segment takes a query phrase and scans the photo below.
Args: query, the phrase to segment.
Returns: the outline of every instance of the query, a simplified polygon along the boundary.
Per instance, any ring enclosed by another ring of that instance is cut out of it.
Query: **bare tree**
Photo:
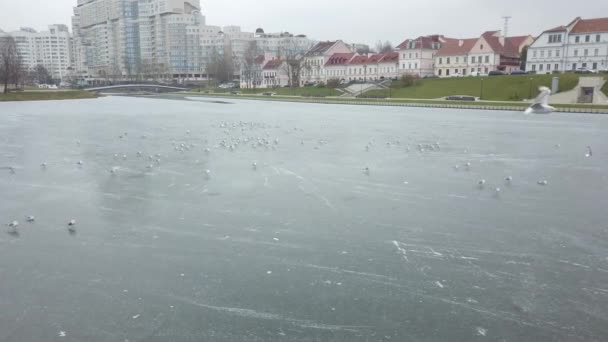
[[[362,46],[359,46],[356,50],[357,53],[361,55],[366,55],[370,53],[371,51],[370,47],[366,45]]]
[[[393,51],[394,49],[391,43],[392,42],[387,41],[383,42],[379,40],[379,41],[376,42],[376,49],[377,53],[387,53]]]
[[[291,39],[280,52],[279,55],[285,62],[283,66],[288,77],[288,85],[291,87],[299,87],[300,83],[300,78],[303,71],[311,67],[305,63],[305,56],[307,51],[312,47],[310,44],[305,46],[298,46],[296,42]]]
[[[24,75],[22,60],[18,52],[16,43],[13,37],[9,36],[0,38],[0,80],[4,86],[4,92],[5,94],[9,92],[9,84],[13,84],[17,86],[22,82]]]
[[[209,62],[207,63],[206,70],[208,77],[216,81],[216,83],[221,83],[233,80],[234,74],[234,68],[233,57],[230,49],[227,45],[223,52],[221,53],[214,48],[211,54]]]
[[[40,64],[36,66],[32,72],[34,77],[33,76],[34,81],[38,83],[39,84],[48,84],[53,83],[52,77],[48,71],[44,66]]]
[[[251,41],[248,46],[243,57],[243,61],[241,65],[241,79],[245,84],[245,88],[255,88],[257,84],[254,80],[256,78],[256,74],[259,73],[259,66],[257,60],[260,54],[256,41]]]

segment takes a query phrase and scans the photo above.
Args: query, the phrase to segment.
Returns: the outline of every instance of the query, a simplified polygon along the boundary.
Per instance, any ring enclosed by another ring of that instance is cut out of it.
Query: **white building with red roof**
[[[326,80],[333,79],[338,79],[341,81],[347,81],[347,68],[351,60],[355,57],[356,53],[335,53],[329,58],[325,64],[324,69],[325,67]]]
[[[571,71],[608,71],[608,18],[582,19],[578,17],[566,25],[557,27],[544,31],[533,43],[529,48],[526,69],[539,73],[545,73]]]
[[[439,77],[456,77],[469,75],[469,53],[479,38],[472,38],[468,39],[448,39],[437,52],[435,59],[435,75]]]
[[[407,39],[396,47],[399,54],[399,62],[401,74],[410,74],[417,75],[421,77],[430,76],[434,75],[435,61],[435,56],[438,51],[447,40],[446,38],[440,35],[432,35],[430,36],[424,36],[413,39]]]
[[[399,52],[390,52],[383,54],[383,57],[379,60],[377,65],[378,67],[378,78],[382,80],[385,79],[395,79],[400,76],[399,65]]]
[[[341,40],[334,41],[320,42],[314,46],[304,55],[300,83],[303,85],[310,83],[326,82],[327,76],[325,70],[325,65],[331,56],[337,53],[352,53],[351,49]]]
[[[273,59],[266,62],[262,69],[262,83],[261,88],[269,88],[284,87],[289,85],[289,78],[285,64],[284,60],[278,59]]]
[[[469,53],[469,58],[468,62],[470,70],[470,74],[487,74],[492,71],[501,71],[507,73],[520,69],[521,63],[521,53],[524,47],[531,44],[534,38],[532,36],[512,37],[504,37],[500,31],[489,31],[484,33],[474,44]]]

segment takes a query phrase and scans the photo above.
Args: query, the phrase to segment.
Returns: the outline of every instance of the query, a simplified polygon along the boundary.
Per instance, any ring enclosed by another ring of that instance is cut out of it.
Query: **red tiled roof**
[[[437,52],[437,56],[444,56],[463,55],[468,53],[472,48],[478,40],[478,38],[470,38],[468,39],[464,39],[460,40],[456,39],[448,39]]]
[[[382,58],[379,62],[381,63],[394,62],[399,61],[399,53],[397,52],[387,52],[389,53],[385,53]]]
[[[280,67],[283,63],[283,61],[279,59],[275,59],[269,61],[264,65],[263,70],[267,70],[276,69]]]
[[[309,50],[306,54],[306,56],[316,56],[320,55],[324,53],[337,43],[337,41],[328,41],[326,42],[320,42],[318,43]]]
[[[355,54],[353,53],[335,53],[330,57],[325,65],[327,66],[338,65],[343,65],[348,64],[348,62],[352,59]]]
[[[548,33],[552,32],[562,32],[567,30],[566,26],[563,26],[563,25],[545,31],[543,31]]]
[[[508,37],[507,39],[511,44],[511,45],[519,50],[519,49],[524,42],[530,37],[528,36],[516,36],[512,37]]]
[[[608,32],[608,18],[598,18],[594,19],[590,19],[582,20],[578,21],[572,29],[570,33],[583,33],[604,32]]]
[[[374,63],[378,63],[384,56],[384,54],[375,54],[373,55],[368,57],[367,63],[369,64]]]
[[[347,64],[366,64],[368,60],[368,57],[365,55],[358,55],[351,59],[351,61]]]
[[[446,40],[443,36],[437,35],[433,35],[431,36],[427,36],[419,37],[415,39],[408,39],[401,43],[396,48],[401,50],[418,49],[432,49],[433,43],[442,43]],[[410,42],[414,42],[413,47],[410,47]]]
[[[512,42],[507,39],[505,41],[505,45],[501,44],[499,35],[501,31],[487,31],[482,36],[490,46],[490,47],[495,53],[500,54],[506,57],[519,57],[519,49],[512,44]]]

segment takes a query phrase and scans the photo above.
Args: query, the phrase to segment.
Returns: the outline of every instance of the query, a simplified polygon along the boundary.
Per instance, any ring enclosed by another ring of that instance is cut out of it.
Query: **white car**
[[[488,74],[475,71],[473,72],[471,72],[470,76],[477,77],[483,77],[488,76]]]

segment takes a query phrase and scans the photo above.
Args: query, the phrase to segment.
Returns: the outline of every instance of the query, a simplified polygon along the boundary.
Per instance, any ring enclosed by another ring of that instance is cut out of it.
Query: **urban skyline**
[[[540,34],[544,27],[553,27],[572,19],[572,7],[568,4],[543,0],[530,3],[517,0],[506,9],[495,4],[474,0],[470,0],[456,4],[448,4],[433,0],[422,3],[406,4],[398,1],[386,0],[374,3],[373,7],[366,11],[367,2],[349,2],[349,6],[344,6],[344,2],[324,3],[318,0],[308,1],[305,6],[283,1],[268,0],[263,3],[237,0],[229,2],[215,1],[202,1],[202,14],[208,17],[208,24],[221,26],[238,25],[245,31],[252,32],[260,26],[268,32],[288,31],[297,34],[303,33],[316,40],[341,40],[373,45],[377,40],[388,40],[397,46],[404,38],[437,33],[454,37],[473,37],[479,34],[479,27],[490,30],[502,28],[502,16],[512,16],[509,33],[513,35]],[[13,32],[21,27],[31,27],[39,31],[45,30],[49,24],[65,24],[71,27],[72,10],[75,5],[75,0],[55,0],[51,1],[33,0],[27,2],[0,0],[0,8],[11,15],[4,18],[0,29]],[[608,14],[608,5],[597,2],[575,10],[577,15],[583,17],[601,17],[603,12]],[[551,7],[551,15],[537,15],[545,12]],[[324,8],[321,13],[317,8]]]

